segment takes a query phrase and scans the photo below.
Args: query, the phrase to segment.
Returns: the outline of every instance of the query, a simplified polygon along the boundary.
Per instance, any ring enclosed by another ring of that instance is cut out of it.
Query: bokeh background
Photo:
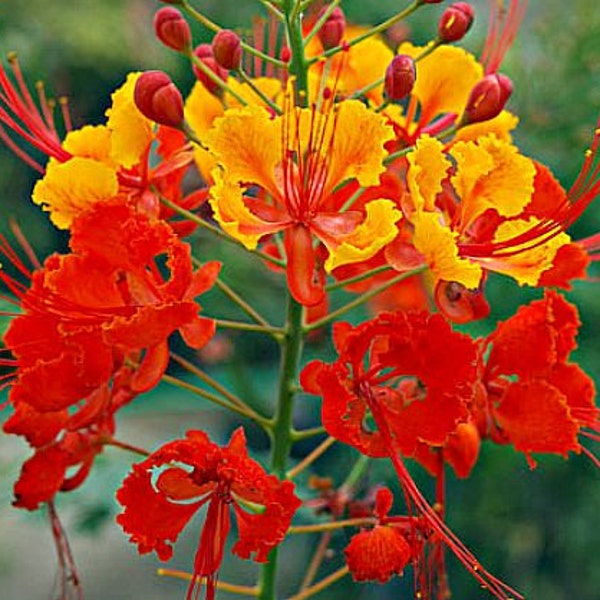
[[[487,567],[533,600],[600,600],[600,473],[585,457],[576,455],[569,460],[542,457],[536,470],[530,471],[524,459],[508,449],[485,445],[480,462],[468,481],[449,481],[449,523]],[[112,93],[130,70],[165,69],[185,91],[193,82],[186,62],[160,45],[153,37],[151,23],[158,3],[150,0],[3,0],[0,4],[0,55],[16,49],[29,82],[43,78],[51,95],[68,95],[75,125],[102,122]],[[508,106],[522,118],[516,138],[524,152],[549,165],[566,187],[575,179],[600,108],[600,9],[596,0],[531,0],[529,13],[502,70],[515,81],[515,92]],[[113,521],[119,510],[112,495],[130,466],[132,457],[114,449],[106,449],[83,488],[58,500],[82,577],[87,600],[163,599],[184,597],[185,583],[156,576],[159,561],[153,556],[140,558]],[[0,442],[0,597],[4,600],[47,600],[56,592],[56,567],[51,534],[43,511],[28,513],[11,508],[12,483],[29,452],[22,441],[2,436]],[[194,426],[208,429],[216,440],[225,440],[236,422],[212,407],[165,386],[133,404],[119,418],[119,437],[150,449]],[[28,200],[36,175],[5,149],[0,147],[0,231],[6,233],[7,218],[15,218],[40,256],[65,247],[65,240]],[[244,335],[221,340],[234,349],[225,361],[207,368],[254,402],[267,404],[273,398],[277,348],[260,338]],[[196,243],[200,256],[219,257],[226,261],[225,279],[277,320],[282,311],[282,289],[280,280],[243,255],[204,237]],[[600,375],[600,302],[597,282],[576,283],[568,297],[579,306],[583,324],[576,358],[598,382]],[[496,320],[512,315],[518,305],[541,294],[536,290],[522,290],[508,280],[492,277],[488,287],[493,317],[472,329],[479,334],[491,330]],[[221,25],[244,29],[261,10],[254,0],[196,0],[195,6]],[[410,598],[408,583],[399,579],[390,584],[347,587],[341,582],[317,598],[367,598],[371,599]],[[375,23],[390,16],[402,4],[396,0],[344,0],[347,17],[357,23]],[[282,580],[291,584],[285,595],[292,593],[310,548],[309,540],[284,548]],[[426,8],[407,22],[411,39],[425,43],[433,34],[443,4]],[[451,558],[450,569],[454,598],[470,600],[488,597]],[[170,567],[186,569],[191,565],[200,525],[199,521],[183,537]],[[357,457],[351,450],[335,450],[317,464],[319,475],[338,474]],[[473,0],[478,19],[464,46],[479,51],[487,19],[487,0]],[[232,559],[224,566],[222,577],[252,584],[253,566]],[[572,233],[579,237],[600,231],[600,209],[593,205]],[[314,397],[300,400],[297,419],[307,426],[315,422],[318,407]],[[231,318],[217,294],[202,300],[207,313]],[[249,430],[253,451],[260,460],[266,458],[266,444],[259,432]],[[346,538],[339,536],[326,570],[338,564]],[[386,477],[386,465],[377,463],[368,473],[367,484]],[[325,341],[315,341],[308,353],[325,357],[331,350]],[[195,26],[195,41],[209,41],[208,32]],[[417,467],[414,474],[427,490],[428,482]],[[306,445],[296,448],[296,459],[311,449]]]

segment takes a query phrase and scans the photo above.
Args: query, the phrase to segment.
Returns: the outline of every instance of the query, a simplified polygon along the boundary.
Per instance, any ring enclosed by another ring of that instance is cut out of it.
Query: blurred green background
[[[530,472],[524,460],[509,449],[486,445],[480,462],[469,481],[449,482],[449,523],[487,567],[533,600],[600,600],[600,475],[590,461],[578,455],[568,460],[541,458],[538,469]],[[75,125],[102,122],[112,92],[130,70],[165,69],[185,91],[193,82],[186,63],[153,39],[151,22],[158,3],[149,0],[1,1],[0,6],[0,54],[16,49],[29,82],[43,78],[51,95],[68,95]],[[566,187],[575,179],[600,108],[600,9],[596,0],[531,0],[529,14],[502,70],[515,81],[515,92],[508,106],[522,118],[516,138],[524,152],[549,165]],[[130,466],[131,457],[108,448],[84,488],[58,500],[70,532],[88,600],[183,598],[185,583],[155,577],[158,560],[153,556],[141,559],[112,521],[119,510],[111,496]],[[52,541],[43,514],[30,514],[10,508],[11,486],[28,451],[20,440],[0,436],[0,596],[4,600],[40,600],[52,597],[55,569]],[[235,423],[226,415],[163,387],[125,411],[119,423],[121,439],[152,448],[192,427],[207,427],[219,441],[225,439]],[[0,147],[1,231],[5,233],[8,216],[16,219],[41,257],[65,245],[65,240],[28,200],[36,175],[5,149]],[[277,348],[255,336],[233,336],[235,354],[213,372],[259,403],[272,398]],[[262,270],[254,261],[202,237],[197,246],[201,256],[226,259],[225,279],[271,315],[282,314],[282,288],[279,278]],[[577,359],[598,382],[600,375],[600,304],[596,282],[577,283],[568,297],[579,306],[583,323]],[[518,305],[541,294],[536,290],[522,290],[506,279],[492,278],[488,290],[493,313],[489,321],[474,328],[478,333],[492,330],[495,320],[513,314]],[[253,0],[198,0],[194,6],[224,26],[244,28],[260,10]],[[398,578],[390,585],[335,586],[318,598],[409,598],[410,586]],[[402,4],[395,0],[345,0],[343,4],[350,21],[373,24],[390,16]],[[424,43],[432,36],[443,5],[426,7],[408,22],[411,39]],[[450,569],[454,598],[470,600],[488,597],[451,558]],[[197,541],[199,522],[178,543],[173,568],[189,569]],[[284,549],[285,565],[282,581],[296,582],[308,548],[296,546]],[[487,1],[473,1],[478,19],[464,46],[476,52],[480,49],[487,18]],[[349,451],[336,451],[318,465],[319,475],[342,472],[355,455]],[[594,205],[573,231],[576,238],[600,231],[600,211]],[[239,577],[251,584],[253,567],[233,560],[224,566],[223,580]],[[310,426],[318,410],[314,397],[300,401],[298,419]],[[214,293],[201,301],[207,314],[235,317],[222,309],[222,298]],[[250,438],[257,456],[265,457],[265,438],[251,431]],[[324,356],[331,350],[326,342],[317,340],[308,353]],[[385,465],[377,464],[369,474],[369,483],[385,476]],[[330,562],[336,565],[347,538],[340,536]],[[206,30],[194,27],[195,42],[209,40]],[[259,277],[273,292],[266,300],[255,278]],[[309,449],[306,445],[297,449],[297,458]],[[414,473],[428,487],[421,471]]]

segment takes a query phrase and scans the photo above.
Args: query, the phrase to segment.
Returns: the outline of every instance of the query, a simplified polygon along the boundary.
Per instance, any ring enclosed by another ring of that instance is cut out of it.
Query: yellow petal
[[[243,108],[227,110],[224,116],[215,120],[213,129],[206,134],[205,143],[220,165],[224,168],[227,178],[237,182],[254,183],[276,194],[275,167],[282,159],[281,123],[279,118],[272,119],[266,109],[255,106],[248,106]]]
[[[366,217],[351,234],[343,238],[342,243],[334,248],[329,248],[329,255],[325,264],[326,271],[330,272],[337,267],[366,260],[372,257],[382,248],[393,240],[399,232],[395,224],[399,221],[402,215],[391,200],[380,199],[372,201],[365,205]]]
[[[525,248],[509,256],[490,259],[483,262],[491,269],[514,278],[520,285],[536,286],[543,272],[551,268],[557,252],[564,245],[570,243],[570,237],[565,233],[560,233],[543,244],[533,248]],[[524,233],[539,223],[538,219],[532,217],[528,219],[520,219],[503,222],[497,229],[494,238],[495,242],[505,241]],[[519,250],[518,246],[512,250]]]
[[[475,141],[479,138],[493,133],[499,139],[510,143],[512,140],[511,131],[515,129],[519,122],[519,118],[508,111],[503,110],[498,116],[490,120],[476,123],[460,128],[457,132],[453,142],[462,141]]]
[[[451,153],[455,159],[457,167],[456,174],[450,179],[461,201],[462,226],[465,227],[486,210],[493,207],[503,217],[513,217],[520,214],[531,199],[534,188],[535,167],[532,160],[520,154],[516,147],[491,135],[479,139],[475,142],[459,142],[453,145]]]
[[[414,150],[408,154],[409,168],[407,174],[407,184],[414,207],[417,211],[435,211],[435,196],[442,191],[442,183],[446,176],[449,169],[452,165],[445,155],[443,144],[434,138],[423,136],[418,139]]]
[[[107,200],[118,194],[118,182],[115,170],[103,163],[87,158],[75,157],[63,163],[52,160],[48,163],[45,175],[34,187],[32,198],[35,203],[41,205],[44,210],[49,211],[51,220],[58,228],[68,229],[77,215],[99,201]]]
[[[86,125],[80,129],[71,131],[67,134],[63,143],[63,148],[68,152],[75,156],[90,158],[94,159],[100,162],[111,163],[110,155],[111,147],[111,132],[107,127],[102,125],[96,126]]]
[[[440,223],[440,215],[433,212],[420,212],[415,214],[413,243],[415,247],[424,257],[426,263],[436,278],[448,281],[457,281],[469,289],[474,289],[478,287],[482,276],[482,270],[480,265],[458,255],[458,248],[456,244],[457,233]]]
[[[220,100],[206,89],[202,83],[196,82],[185,103],[185,117],[188,124],[194,132],[197,138],[202,141],[216,119],[224,114],[224,108]],[[217,163],[215,158],[211,153],[197,145],[194,145],[194,158],[197,166],[204,180],[210,183],[212,180],[211,174]]]
[[[251,86],[230,76],[227,81],[228,87],[240,97],[245,100],[247,104],[265,106],[265,102],[261,97]],[[282,90],[282,85],[280,80],[268,77],[258,77],[251,80],[254,86],[274,103],[278,104],[278,100]],[[225,92],[225,104],[229,107],[233,108],[241,106],[238,100],[228,92]]]
[[[218,168],[211,174],[215,182],[210,191],[209,201],[214,213],[215,218],[225,232],[242,243],[249,250],[255,249],[259,240],[266,232],[256,233],[249,233],[242,231],[244,227],[250,228],[264,228],[267,224],[252,213],[245,204],[242,189],[238,183],[230,179],[224,179]]]
[[[328,186],[334,186],[349,178],[356,178],[361,186],[366,187],[378,185],[380,174],[386,170],[382,160],[388,155],[383,145],[394,137],[393,129],[387,124],[387,120],[382,116],[368,109],[361,101],[349,100],[338,105],[338,111],[335,119],[329,119],[335,124],[328,176]]]
[[[458,47],[443,45],[418,62],[416,82],[412,93],[420,100],[422,120],[429,123],[434,117],[443,113],[455,113],[460,116],[464,109],[473,86],[483,77],[483,68],[471,54]],[[417,47],[405,41],[398,49],[398,54],[407,54],[414,58],[423,52],[424,47]]]
[[[111,156],[114,161],[125,168],[130,168],[139,163],[143,154],[148,148],[152,141],[152,123],[140,113],[134,103],[133,96],[135,84],[140,73],[130,73],[127,77],[126,82],[112,94],[112,107],[106,111],[107,121],[107,127],[111,130],[112,138]]]

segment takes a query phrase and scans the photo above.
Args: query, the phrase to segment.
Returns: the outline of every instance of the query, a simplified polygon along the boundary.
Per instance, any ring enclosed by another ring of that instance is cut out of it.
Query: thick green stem
[[[272,434],[271,472],[279,478],[285,478],[287,462],[292,444],[292,422],[294,398],[297,388],[297,378],[304,339],[303,328],[304,308],[290,296],[288,299],[286,329],[282,344],[279,393],[278,403],[273,423]],[[275,582],[277,567],[277,547],[269,554],[269,562],[262,567],[259,600],[275,600]]]

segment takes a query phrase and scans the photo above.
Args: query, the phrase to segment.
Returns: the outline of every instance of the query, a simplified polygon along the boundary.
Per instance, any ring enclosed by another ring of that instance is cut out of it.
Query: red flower
[[[11,350],[16,360],[17,369],[10,396],[14,405],[23,402],[42,412],[62,410],[87,397],[110,380],[126,361],[138,366],[130,384],[134,391],[144,391],[156,385],[168,363],[167,337],[178,329],[189,346],[199,348],[211,338],[215,329],[213,320],[198,317],[199,308],[193,298],[211,287],[219,271],[219,263],[209,263],[194,273],[192,269],[189,246],[181,242],[166,223],[152,220],[123,204],[100,204],[80,216],[73,224],[70,255],[51,255],[45,262],[43,269],[32,274],[30,290],[24,291],[21,286],[4,274],[0,275],[18,297],[24,313],[14,319],[4,337],[5,346]],[[168,273],[165,277],[156,261],[164,257]]]
[[[436,447],[442,445],[449,434],[455,430],[457,423],[468,416],[467,403],[471,397],[475,377],[476,347],[467,336],[453,332],[442,316],[419,312],[383,313],[376,318],[356,327],[343,323],[337,324],[334,333],[339,359],[331,366],[318,361],[311,362],[302,373],[301,380],[306,390],[323,396],[322,416],[324,426],[331,435],[371,456],[386,456],[390,453],[385,439],[379,431],[369,429],[366,419],[370,408],[364,391],[367,387],[376,399],[403,454],[411,457],[420,441]]]
[[[499,324],[496,330],[487,338],[486,343],[490,350],[482,380],[487,393],[475,411],[481,434],[501,443],[512,443],[517,450],[525,454],[531,466],[537,464],[531,457],[532,452],[553,453],[565,456],[571,451],[588,453],[578,439],[578,435],[589,435],[583,428],[599,431],[599,412],[594,403],[595,387],[591,379],[578,365],[568,362],[569,355],[577,346],[575,338],[580,324],[576,308],[555,292],[547,291],[543,299],[520,308],[514,316]]]
[[[115,429],[114,413],[137,395],[129,387],[133,370],[125,366],[114,377],[111,385],[105,384],[88,397],[78,411],[70,415],[68,410],[41,412],[25,402],[16,402],[15,411],[3,426],[4,432],[24,436],[35,449],[34,454],[23,465],[19,478],[14,487],[14,506],[31,510],[36,510],[41,502],[50,502],[58,491],[70,491],[80,486],[88,476],[96,456],[102,451],[105,442],[113,436]]]
[[[231,550],[242,558],[248,559],[254,554],[254,561],[266,562],[270,551],[282,541],[300,502],[294,493],[294,485],[266,473],[260,465],[248,456],[244,432],[240,427],[233,434],[228,446],[223,448],[211,442],[206,434],[200,431],[188,431],[186,439],[173,441],[163,446],[144,461],[136,465],[117,493],[117,500],[126,508],[117,520],[142,554],[155,550],[161,560],[168,560],[172,554],[171,543],[176,541],[180,532],[198,509],[208,502],[208,510],[194,564],[194,575],[187,594],[189,600],[205,579],[208,599],[214,598],[215,582],[223,556],[226,538],[230,530],[230,507],[234,509],[238,530],[238,540]],[[240,505],[240,501],[265,508],[261,512],[251,513]]]
[[[401,455],[412,456],[421,444],[442,447],[459,423],[469,418],[468,403],[472,400],[476,383],[476,346],[468,337],[452,331],[442,316],[421,312],[407,313],[398,312],[385,314],[356,327],[340,322],[333,332],[339,359],[330,366],[318,360],[308,364],[300,376],[305,391],[323,396],[322,418],[324,427],[332,437],[353,446],[365,455],[390,458],[404,492],[409,513],[418,516],[409,520],[412,535],[417,536],[417,528],[434,536],[438,547],[447,546],[479,582],[499,599],[522,598],[520,594],[482,568],[476,559],[445,524],[422,495],[403,462]],[[435,572],[443,587],[444,569],[441,559],[438,565],[423,564],[425,582]]]

